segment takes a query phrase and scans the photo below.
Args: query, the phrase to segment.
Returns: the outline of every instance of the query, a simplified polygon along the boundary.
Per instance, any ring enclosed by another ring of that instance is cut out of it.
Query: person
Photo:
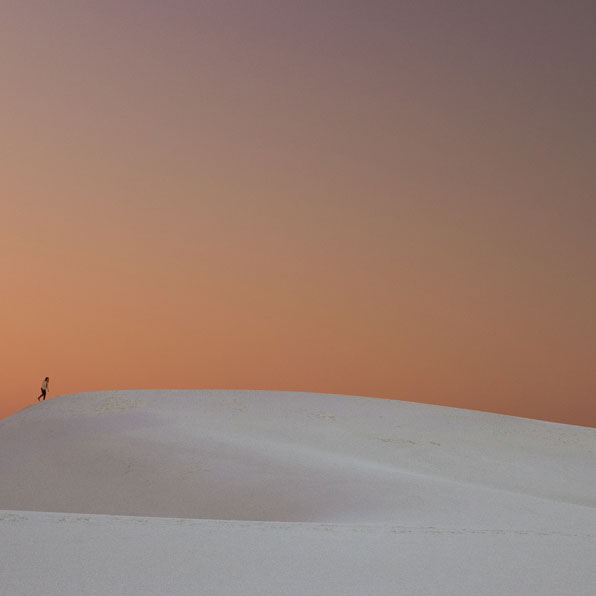
[[[41,386],[41,393],[39,397],[38,396],[38,400],[39,402],[42,397],[44,401],[45,400],[47,391],[48,391],[49,377],[46,376]]]

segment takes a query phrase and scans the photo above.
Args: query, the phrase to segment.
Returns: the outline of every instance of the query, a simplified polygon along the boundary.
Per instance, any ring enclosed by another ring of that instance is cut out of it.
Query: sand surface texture
[[[58,397],[23,410],[0,422],[0,580],[6,595],[120,594],[299,595],[344,596],[353,594],[594,595],[596,571],[596,430],[458,409],[360,397],[260,391],[155,391],[98,392]]]

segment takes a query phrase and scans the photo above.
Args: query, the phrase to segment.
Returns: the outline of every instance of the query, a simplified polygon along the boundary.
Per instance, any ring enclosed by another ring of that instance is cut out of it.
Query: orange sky
[[[583,1],[545,8],[544,3],[494,3],[369,2],[289,3],[143,2],[86,4],[31,2],[1,6],[0,189],[1,354],[0,417],[35,402],[42,377],[50,375],[50,395],[113,388],[259,388],[368,395],[465,407],[596,427],[596,279],[595,78],[593,20]]]

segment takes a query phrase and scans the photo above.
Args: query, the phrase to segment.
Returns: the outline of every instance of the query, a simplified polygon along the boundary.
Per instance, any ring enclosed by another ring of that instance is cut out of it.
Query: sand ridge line
[[[0,522],[13,523],[80,524],[102,525],[106,524],[125,525],[144,525],[193,526],[208,529],[225,527],[234,528],[250,528],[258,531],[302,529],[306,531],[323,532],[339,531],[372,534],[414,534],[453,535],[503,535],[534,536],[596,539],[596,534],[580,532],[568,532],[548,529],[540,530],[505,528],[477,528],[397,525],[301,522],[250,521],[242,520],[218,520],[179,518],[122,516],[115,516],[99,514],[78,514],[51,512],[22,512],[0,511]]]

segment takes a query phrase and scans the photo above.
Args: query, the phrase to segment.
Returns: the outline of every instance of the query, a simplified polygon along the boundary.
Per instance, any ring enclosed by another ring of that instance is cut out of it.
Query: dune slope
[[[373,581],[375,594],[407,593],[460,594],[464,574],[471,594],[517,594],[531,572],[535,591],[523,587],[524,594],[588,593],[596,577],[588,562],[596,557],[596,430],[429,405],[346,396],[256,391],[153,391],[98,392],[59,397],[30,407],[0,422],[0,522],[2,559],[9,562],[11,594],[96,593],[158,593],[159,579],[147,580],[152,573],[166,579],[176,570],[177,593],[193,593],[192,584],[214,594],[361,594]],[[47,562],[65,556],[67,573],[53,592],[28,568],[40,557]],[[76,565],[89,569],[112,565],[110,581],[94,570],[90,581]],[[234,571],[228,578],[219,574],[225,567]]]

